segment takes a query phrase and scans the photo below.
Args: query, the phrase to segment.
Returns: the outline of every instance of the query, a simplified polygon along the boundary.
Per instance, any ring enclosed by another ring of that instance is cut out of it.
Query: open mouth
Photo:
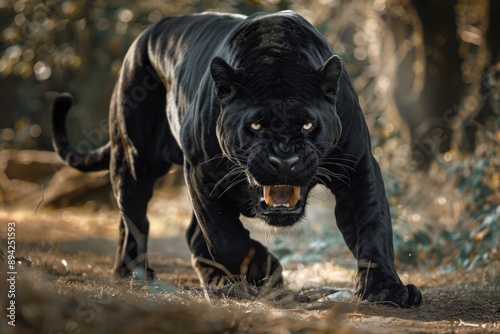
[[[263,199],[268,208],[288,208],[292,209],[296,207],[297,203],[299,202],[301,191],[301,187],[297,186],[287,185],[273,185],[271,186],[263,186]]]
[[[269,185],[265,186],[262,186],[262,194],[256,207],[258,217],[265,221],[269,225],[279,227],[287,227],[293,225],[302,219],[304,214],[305,198],[307,195],[307,188],[294,185]]]

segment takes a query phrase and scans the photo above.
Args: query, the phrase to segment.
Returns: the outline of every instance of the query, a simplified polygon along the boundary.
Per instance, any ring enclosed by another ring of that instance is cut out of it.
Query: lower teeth
[[[290,206],[290,204],[288,203],[278,204],[274,203],[276,204],[273,204],[273,208],[282,207],[284,207],[289,208]]]

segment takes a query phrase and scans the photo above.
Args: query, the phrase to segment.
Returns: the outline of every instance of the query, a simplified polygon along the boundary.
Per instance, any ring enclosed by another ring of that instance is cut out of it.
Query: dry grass
[[[84,333],[138,333],[171,333],[178,332],[201,333],[241,332],[264,333],[285,333],[294,332],[315,333],[330,332],[353,333],[359,331],[343,324],[339,314],[340,307],[321,307],[327,310],[315,311],[307,310],[292,291],[281,291],[280,296],[272,295],[244,298],[228,297],[219,291],[214,291],[210,302],[205,299],[200,289],[171,285],[160,282],[149,283],[116,281],[110,278],[98,279],[80,274],[76,275],[57,276],[42,269],[36,268],[23,271],[19,276],[19,293],[17,302],[21,305],[18,323],[33,332],[67,332],[69,327],[74,332],[78,327]],[[233,294],[238,287],[232,286]]]

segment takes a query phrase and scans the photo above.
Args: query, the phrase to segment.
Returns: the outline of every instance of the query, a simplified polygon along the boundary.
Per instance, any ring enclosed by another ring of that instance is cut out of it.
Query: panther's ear
[[[326,97],[332,100],[335,100],[337,96],[339,88],[339,81],[342,71],[342,64],[341,60],[337,55],[333,55],[326,61],[318,71],[320,82],[320,86],[323,93]]]
[[[234,95],[235,91],[234,83],[235,75],[235,70],[224,60],[220,57],[216,57],[211,61],[210,68],[210,72],[215,84],[216,93],[222,103]]]

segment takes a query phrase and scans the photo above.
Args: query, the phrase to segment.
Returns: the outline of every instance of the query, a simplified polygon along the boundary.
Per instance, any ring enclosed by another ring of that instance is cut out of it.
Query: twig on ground
[[[44,199],[44,186],[42,183],[41,188],[41,190],[42,194],[41,199],[37,206],[35,210],[35,214],[36,214],[38,210]]]
[[[458,326],[473,327],[480,327],[480,324],[473,323],[469,323],[465,322],[460,319],[458,320],[460,321],[458,325]]]
[[[364,282],[364,290],[360,296],[359,295],[358,300],[356,304],[356,309],[355,307],[354,313],[358,313],[359,308],[362,301],[362,299],[365,294],[367,290],[367,288],[369,272],[371,264],[371,260],[369,261],[368,262],[367,267],[366,274]]]

